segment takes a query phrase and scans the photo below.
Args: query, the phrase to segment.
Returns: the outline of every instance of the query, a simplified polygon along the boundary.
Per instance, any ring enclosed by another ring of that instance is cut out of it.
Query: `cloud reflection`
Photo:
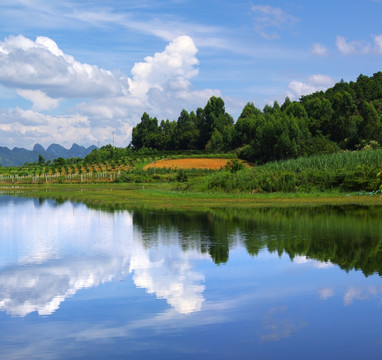
[[[334,296],[335,292],[333,288],[328,287],[326,288],[320,289],[318,290],[319,296],[321,300],[325,300],[329,299],[329,298]]]
[[[127,212],[108,214],[91,211],[85,207],[66,203],[52,210],[52,204],[44,204],[40,207],[34,207],[32,202],[28,202],[18,207],[18,212],[10,211],[7,220],[3,216],[2,222],[12,223],[13,232],[5,232],[0,240],[6,251],[2,254],[13,254],[0,256],[0,310],[14,316],[23,317],[33,312],[43,315],[49,315],[55,312],[67,298],[76,294],[79,290],[93,287],[132,275],[132,279],[137,287],[145,288],[149,294],[153,294],[158,298],[163,299],[179,313],[186,314],[200,310],[203,302],[204,280],[203,275],[192,270],[192,261],[204,256],[194,251],[185,252],[177,245],[164,248],[160,246],[146,250],[139,233],[134,233],[131,215]]]
[[[40,315],[49,315],[55,312],[63,301],[74,294],[81,289],[93,287],[113,279],[115,275],[123,266],[121,259],[115,258],[88,258],[86,261],[77,259],[73,260],[66,259],[49,262],[36,266],[22,266],[2,271],[0,275],[0,309],[11,315],[23,317],[30,313],[35,311]]]
[[[133,255],[131,259],[131,270],[134,271],[133,280],[136,286],[147,289],[147,293],[154,294],[159,298],[164,299],[179,313],[186,314],[200,310],[204,299],[203,295],[204,287],[201,283],[204,279],[204,275],[192,271],[187,253],[179,252],[178,248],[173,247],[160,252],[156,251],[156,259],[152,261],[148,252],[141,251]]]
[[[371,298],[381,298],[382,301],[382,287],[372,286],[370,286],[366,288],[351,286],[345,292],[343,299],[344,305],[347,306],[351,305],[355,300],[367,300]]]
[[[310,264],[315,268],[323,269],[330,268],[334,266],[334,264],[329,261],[328,262],[324,262],[310,259],[308,257],[304,256],[296,256],[293,260],[294,263],[299,264]]]
[[[299,330],[308,325],[300,319],[293,319],[287,315],[288,308],[285,306],[281,306],[273,308],[264,316],[263,321],[263,327],[265,332],[266,333],[260,336],[261,341],[266,342],[277,342],[290,337]]]

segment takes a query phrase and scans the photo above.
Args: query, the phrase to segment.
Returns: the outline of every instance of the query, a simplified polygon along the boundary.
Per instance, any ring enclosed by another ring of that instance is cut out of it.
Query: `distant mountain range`
[[[65,159],[73,157],[84,157],[97,147],[93,145],[87,148],[74,144],[72,146],[69,150],[60,145],[56,144],[51,144],[45,151],[44,147],[39,144],[34,144],[33,150],[29,150],[22,148],[15,147],[11,151],[9,148],[0,146],[0,166],[18,166],[22,165],[27,162],[37,162],[40,154],[44,157],[45,160],[52,160],[61,157]]]

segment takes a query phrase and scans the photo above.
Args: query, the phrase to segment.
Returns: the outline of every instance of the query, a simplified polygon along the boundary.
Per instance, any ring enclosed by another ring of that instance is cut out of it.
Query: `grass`
[[[230,194],[211,192],[207,193],[193,192],[181,192],[172,190],[171,184],[117,184],[65,184],[21,185],[16,186],[6,185],[0,185],[0,193],[27,197],[42,198],[52,198],[82,202],[93,206],[106,207],[117,209],[132,209],[142,207],[156,209],[179,209],[199,210],[235,208],[296,207],[310,207],[326,205],[353,205],[382,206],[382,198],[378,196],[359,195],[359,193],[345,194],[337,192],[325,192],[289,194],[283,193],[261,194]]]

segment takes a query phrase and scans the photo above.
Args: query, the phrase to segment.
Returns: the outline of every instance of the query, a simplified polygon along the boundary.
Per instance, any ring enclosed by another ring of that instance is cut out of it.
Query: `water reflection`
[[[0,309],[12,315],[23,316],[35,311],[40,315],[49,315],[56,311],[64,300],[82,289],[94,287],[110,281],[119,281],[131,275],[136,286],[146,289],[148,293],[165,300],[177,311],[184,314],[199,310],[203,301],[204,279],[203,275],[192,270],[191,261],[205,257],[194,250],[185,251],[175,246],[152,250],[146,247],[146,243],[139,232],[134,231],[131,213],[125,212],[112,214],[103,212],[91,212],[83,205],[67,203],[59,205],[54,201],[43,202],[9,198],[1,198],[0,208],[7,211],[1,213],[0,224],[2,229],[0,261]],[[171,241],[171,234],[163,234],[167,241]]]
[[[382,212],[380,207],[372,208],[359,206],[349,207],[292,208],[245,210],[226,209],[210,211],[206,213],[194,213],[163,211],[150,212],[142,210],[134,212],[133,219],[134,226],[138,226],[147,244],[156,242],[156,231],[176,232],[180,235],[178,241],[184,249],[194,248],[203,253],[208,253],[216,264],[226,263],[229,258],[230,249],[243,245],[251,255],[255,256],[265,250],[271,253],[276,253],[280,256],[287,254],[295,263],[303,263],[310,262],[321,268],[329,267],[335,265],[346,271],[354,270],[361,270],[367,276],[376,273],[382,276]]]
[[[204,213],[163,211],[102,209],[64,201],[40,200],[0,197],[0,324],[2,357],[9,359],[97,359],[154,358],[158,359],[267,358],[321,359],[356,358],[378,359],[381,349],[382,329],[380,318],[382,296],[381,271],[382,216],[379,209],[361,208],[275,209],[247,211],[213,210]]]
[[[337,266],[347,271],[354,269],[360,270],[367,276],[376,272],[382,274],[382,217],[379,209],[352,208],[345,213],[341,208],[303,209],[275,209],[247,211],[218,210],[205,213],[136,210],[132,211],[92,210],[82,204],[51,200],[31,200],[4,196],[0,198],[0,225],[2,229],[0,259],[0,309],[12,315],[23,316],[35,311],[40,315],[49,315],[55,312],[65,300],[83,289],[95,287],[110,282],[131,278],[136,287],[145,289],[147,293],[165,300],[177,313],[186,314],[202,310],[205,277],[202,273],[193,269],[193,262],[200,260],[212,260],[218,265],[227,263],[232,249],[243,246],[253,257],[264,251],[280,255],[287,254],[296,265],[325,269]],[[347,289],[344,298],[344,305],[350,304],[355,300],[381,295],[379,289],[369,288],[366,293],[359,289]],[[325,287],[319,290],[319,299],[326,300],[335,295],[333,289]]]

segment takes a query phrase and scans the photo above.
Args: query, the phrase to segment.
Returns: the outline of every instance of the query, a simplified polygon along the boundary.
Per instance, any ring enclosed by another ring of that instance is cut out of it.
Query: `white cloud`
[[[348,42],[345,37],[341,36],[337,36],[336,41],[337,48],[343,55],[360,54],[366,54],[370,53],[371,49],[371,45],[367,42],[363,41],[354,41]]]
[[[314,55],[320,56],[324,56],[328,55],[328,51],[329,52],[327,47],[319,43],[315,43],[312,45],[311,52]]]
[[[15,87],[21,89],[39,90],[43,92],[48,96],[52,98],[64,97],[68,98],[83,97],[96,97],[107,96],[124,93],[127,84],[124,78],[119,78],[110,71],[102,69],[96,66],[78,62],[71,56],[64,53],[51,38],[43,37],[38,37],[33,41],[21,35],[17,36],[10,36],[0,43],[0,83],[8,87]]]
[[[156,53],[153,57],[147,56],[144,62],[136,63],[131,71],[133,78],[128,80],[130,93],[134,96],[141,98],[147,94],[150,88],[156,88],[160,90],[185,90],[189,88],[190,84],[189,79],[197,75],[198,71],[194,66],[199,63],[196,57],[197,49],[192,39],[187,36],[180,36],[168,45],[162,53]]]
[[[18,108],[3,111],[0,126],[1,137],[5,146],[20,146],[20,141],[16,138],[22,139],[23,146],[32,146],[37,142],[47,146],[53,142],[69,146],[73,141],[86,145],[97,143],[109,143],[113,132],[116,136],[116,145],[126,146],[133,126],[137,125],[144,110],[160,118],[176,119],[183,108],[192,110],[205,104],[212,95],[221,96],[220,91],[209,89],[193,90],[191,81],[198,73],[197,49],[192,38],[184,35],[177,37],[165,47],[163,51],[144,58],[144,61],[135,63],[131,71],[131,77],[121,74],[117,75],[107,70],[101,69],[96,66],[78,62],[71,56],[64,53],[53,40],[45,37],[38,37],[33,41],[21,36],[9,37],[0,43],[0,84],[9,88],[17,87],[17,94],[33,103],[32,111]],[[82,99],[81,103],[73,105],[71,109],[64,110],[71,115],[59,116],[49,116],[40,112],[57,108],[65,103],[65,99]]]
[[[287,95],[292,99],[298,98],[304,95],[307,95],[318,91],[325,90],[335,84],[335,82],[330,76],[320,74],[316,74],[311,76],[304,82],[294,80],[289,83],[288,87],[290,91],[287,92]]]
[[[17,92],[20,96],[32,102],[33,104],[33,109],[38,111],[43,110],[48,110],[53,109],[58,107],[59,103],[59,99],[53,99],[49,97],[44,93],[40,90],[32,90],[18,89]]]
[[[364,40],[360,41],[347,41],[345,37],[341,36],[337,36],[336,41],[337,48],[340,53],[346,56],[351,55],[365,55],[369,54],[382,55],[382,34],[375,35],[371,35],[373,39],[373,42],[368,41]]]
[[[290,26],[296,23],[298,19],[286,13],[280,8],[274,7],[267,5],[253,5],[252,10],[255,15],[255,30],[264,38],[269,40],[276,39],[280,38],[279,30],[286,26]]]
[[[145,57],[144,61],[135,64],[131,71],[132,77],[128,79],[128,93],[124,96],[111,97],[81,104],[77,107],[78,111],[92,119],[93,123],[102,123],[105,119],[118,121],[131,127],[137,123],[144,111],[160,118],[176,119],[183,108],[189,108],[194,109],[205,104],[212,95],[221,96],[220,91],[210,89],[196,90],[192,89],[191,79],[199,73],[196,67],[199,63],[196,57],[197,49],[192,39],[187,36],[180,36],[166,46],[163,52],[158,52],[151,56]]]
[[[355,45],[351,43],[347,43],[345,38],[341,36],[337,36],[336,41],[337,48],[342,54],[347,55],[351,54],[351,53],[355,52]]]
[[[97,143],[97,139],[106,140],[107,132],[103,131],[103,138],[99,137],[95,137],[96,133],[96,129],[91,128],[88,117],[78,114],[59,116],[46,115],[32,110],[25,110],[18,108],[10,109],[2,113],[0,117],[0,137],[4,146],[12,146],[15,144],[20,146],[20,138],[24,147],[31,147],[37,142],[46,145],[53,142],[61,144],[64,146],[70,146],[74,142],[82,144]]]

